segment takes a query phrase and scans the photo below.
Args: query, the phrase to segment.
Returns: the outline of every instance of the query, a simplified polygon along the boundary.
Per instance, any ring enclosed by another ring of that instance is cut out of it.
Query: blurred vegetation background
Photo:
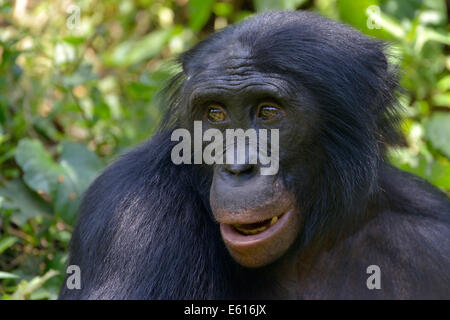
[[[258,12],[270,9],[312,10],[327,17],[347,23],[369,35],[392,42],[392,48],[403,71],[402,84],[406,90],[401,99],[405,112],[403,129],[409,146],[390,151],[389,157],[396,166],[421,176],[448,193],[450,189],[450,61],[449,7],[444,0],[252,0],[217,1],[213,0],[144,0],[70,1],[0,0],[0,294],[2,299],[55,299],[63,280],[68,246],[81,194],[104,167],[120,154],[152,135],[160,119],[163,106],[156,104],[155,95],[176,70],[170,62],[175,56],[209,34]],[[369,13],[379,10],[379,19],[375,20]]]

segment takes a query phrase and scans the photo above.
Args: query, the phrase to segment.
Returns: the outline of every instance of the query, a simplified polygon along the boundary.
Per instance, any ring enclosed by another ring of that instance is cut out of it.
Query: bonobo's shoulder
[[[382,212],[365,227],[360,238],[360,248],[364,248],[366,262],[380,267],[385,280],[386,287],[392,288],[392,292],[399,290],[405,291],[400,295],[406,298],[443,298],[448,299],[450,295],[450,278],[448,272],[450,268],[450,224],[448,220],[448,211],[440,215],[430,214],[431,211],[415,212],[413,207],[410,212],[405,208],[401,212],[393,210],[386,210]]]
[[[341,283],[335,282],[332,278],[328,279],[335,291],[331,290],[330,296],[334,298],[381,299],[448,299],[450,295],[450,278],[448,272],[450,268],[450,231],[449,224],[432,218],[405,213],[386,210],[370,221],[359,231],[342,242],[338,246],[322,257],[319,266],[331,274],[341,274],[336,278],[347,279]],[[381,278],[381,288],[377,290],[369,290],[365,283],[376,269]],[[329,265],[330,258],[334,259],[333,265]]]
[[[376,243],[373,242],[372,245],[379,248],[384,247],[391,250],[393,253],[396,251],[423,253],[433,251],[440,252],[442,257],[446,256],[450,263],[450,223],[446,215],[437,216],[426,214],[429,212],[415,212],[412,207],[410,212],[405,207],[403,211],[389,210],[387,209],[381,212],[365,226],[362,238],[369,242],[376,239]],[[409,256],[414,257],[414,255]]]
[[[414,298],[450,298],[450,278],[448,272],[450,268],[450,204],[448,196],[417,177],[393,168],[385,178],[389,177],[389,181],[383,183],[385,197],[378,214],[363,227],[351,240],[350,252],[353,257],[356,249],[364,252],[361,258],[365,265],[376,265],[380,267],[385,286],[384,292],[393,297]]]
[[[434,220],[449,225],[450,223],[450,198],[445,193],[419,177],[392,167],[385,167],[380,174],[381,200],[381,206],[386,210],[401,213],[410,218],[419,221],[422,219]]]
[[[384,275],[391,274],[385,277],[387,287],[391,287],[393,293],[397,290],[403,290],[402,296],[406,298],[450,298],[450,278],[448,272],[450,268],[450,202],[447,195],[424,181],[420,178],[390,167],[385,174],[382,186],[384,190],[384,196],[381,210],[363,229],[359,236],[360,248],[364,248],[366,261],[368,263],[379,265]]]
[[[384,235],[391,248],[399,248],[403,250],[424,250],[430,252],[435,251],[450,262],[450,199],[446,194],[422,179],[409,173],[390,167],[383,173],[381,185],[383,192],[380,202],[380,212],[372,223],[371,231]]]

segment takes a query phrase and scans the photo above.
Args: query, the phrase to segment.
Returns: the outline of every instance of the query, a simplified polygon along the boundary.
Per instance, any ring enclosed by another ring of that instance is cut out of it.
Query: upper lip
[[[279,216],[283,214],[293,208],[293,200],[285,196],[282,196],[274,201],[270,201],[269,203],[265,203],[260,206],[251,208],[247,208],[239,210],[230,210],[226,208],[217,208],[213,209],[214,216],[216,220],[220,223],[225,224],[240,224],[242,225],[262,222],[266,220],[271,219],[276,216]]]
[[[243,225],[257,223],[267,220],[271,219],[276,216],[280,216],[291,209],[291,206],[287,206],[280,209],[279,207],[277,211],[272,211],[266,210],[268,211],[249,210],[241,212],[222,212],[224,213],[215,219],[220,223],[233,225],[234,224],[238,224]]]

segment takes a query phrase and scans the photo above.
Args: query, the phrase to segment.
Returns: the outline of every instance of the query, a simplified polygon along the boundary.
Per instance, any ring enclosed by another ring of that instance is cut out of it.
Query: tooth
[[[274,225],[277,221],[279,219],[277,218],[279,217],[275,216],[271,219],[270,224],[270,226]]]
[[[263,226],[258,228],[252,229],[247,229],[239,227],[235,225],[234,227],[241,232],[245,234],[249,234],[253,235],[261,232],[267,229],[267,227]]]

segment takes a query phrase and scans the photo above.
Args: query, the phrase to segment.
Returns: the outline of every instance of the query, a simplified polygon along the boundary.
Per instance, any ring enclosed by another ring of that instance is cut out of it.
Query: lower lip
[[[281,216],[275,224],[269,227],[265,230],[257,234],[251,235],[246,235],[242,234],[235,229],[232,225],[220,223],[220,227],[222,238],[227,241],[239,246],[254,245],[267,239],[278,233],[279,230],[283,229],[283,226],[291,220],[291,217],[294,213],[294,209],[290,209]]]

